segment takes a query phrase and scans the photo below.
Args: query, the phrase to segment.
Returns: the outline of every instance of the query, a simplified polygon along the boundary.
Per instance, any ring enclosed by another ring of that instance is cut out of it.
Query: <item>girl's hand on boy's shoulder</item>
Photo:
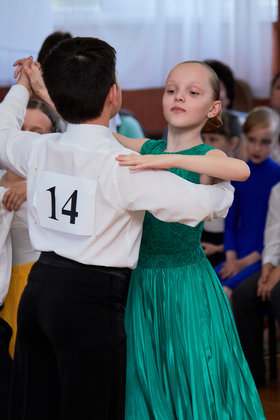
[[[116,158],[121,166],[130,166],[130,170],[135,171],[135,170],[150,169],[170,169],[172,166],[171,162],[172,158],[168,155],[147,155],[125,154],[119,154]]]

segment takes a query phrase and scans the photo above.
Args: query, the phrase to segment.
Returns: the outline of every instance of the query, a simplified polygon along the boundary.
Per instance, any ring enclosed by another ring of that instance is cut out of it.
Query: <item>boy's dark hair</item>
[[[220,61],[212,59],[208,59],[203,61],[210,66],[216,73],[221,82],[225,85],[226,90],[229,101],[228,109],[232,109],[234,99],[235,95],[235,81],[233,73],[229,66],[228,66]]]
[[[213,130],[206,132],[208,133],[212,133],[224,135],[229,141],[232,137],[238,137],[240,140],[242,136],[242,127],[238,117],[231,112],[233,111],[227,110],[223,110],[222,113],[222,117],[221,117],[223,124],[219,127]]]
[[[29,100],[27,107],[27,109],[38,109],[44,113],[49,119],[51,122],[51,131],[56,133],[59,129],[59,118],[55,111],[47,104],[38,100]]]
[[[97,38],[78,37],[63,41],[53,48],[45,60],[42,67],[45,84],[51,98],[55,105],[57,111],[65,121],[76,124],[82,123],[100,116],[104,107],[105,101],[111,87],[116,81],[115,71],[116,55],[115,49],[105,42]]]
[[[56,31],[51,34],[47,37],[43,43],[39,52],[38,55],[37,61],[42,65],[46,57],[52,48],[59,44],[61,41],[72,38],[72,35],[68,32]]]

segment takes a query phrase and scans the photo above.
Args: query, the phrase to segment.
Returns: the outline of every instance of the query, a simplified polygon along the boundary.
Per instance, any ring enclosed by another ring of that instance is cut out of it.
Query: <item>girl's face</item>
[[[52,131],[52,123],[51,121],[46,114],[39,109],[29,109],[27,108],[25,117],[24,122],[22,128],[23,131],[29,131],[36,132],[40,134],[44,134],[51,133]]]
[[[280,114],[280,76],[276,81],[272,89],[270,102],[273,109]]]
[[[212,118],[219,113],[221,106],[220,101],[213,101],[213,92],[210,83],[210,74],[207,68],[198,63],[182,63],[175,67],[168,76],[163,97],[163,113],[168,123],[174,127],[181,128],[203,127],[208,118]]]
[[[248,157],[253,163],[260,164],[270,156],[273,145],[275,141],[275,127],[271,124],[272,125],[265,128],[260,127],[256,127],[250,131],[246,135],[246,146]]]

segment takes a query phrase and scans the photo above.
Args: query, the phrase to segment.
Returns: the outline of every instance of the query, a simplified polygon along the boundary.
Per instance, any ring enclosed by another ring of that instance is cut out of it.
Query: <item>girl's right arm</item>
[[[172,154],[172,153],[164,155],[119,155],[117,158],[121,165],[127,166],[131,166],[130,170],[149,169],[161,169],[180,168],[217,178],[228,181],[232,180],[237,181],[244,181],[249,177],[250,173],[249,167],[245,162],[238,159],[227,157],[226,154],[216,149],[209,151],[205,156],[197,155],[188,155]]]
[[[126,148],[128,148],[136,152],[140,153],[142,147],[144,143],[148,140],[150,139],[146,138],[129,138],[120,134],[116,133],[113,133],[114,136],[118,142]]]

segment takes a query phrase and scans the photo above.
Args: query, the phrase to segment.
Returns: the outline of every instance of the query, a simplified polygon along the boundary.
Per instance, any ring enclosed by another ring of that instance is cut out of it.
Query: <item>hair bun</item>
[[[223,125],[222,118],[222,112],[221,112],[214,117],[212,118],[209,118],[205,124],[202,129],[202,132],[212,131]]]

